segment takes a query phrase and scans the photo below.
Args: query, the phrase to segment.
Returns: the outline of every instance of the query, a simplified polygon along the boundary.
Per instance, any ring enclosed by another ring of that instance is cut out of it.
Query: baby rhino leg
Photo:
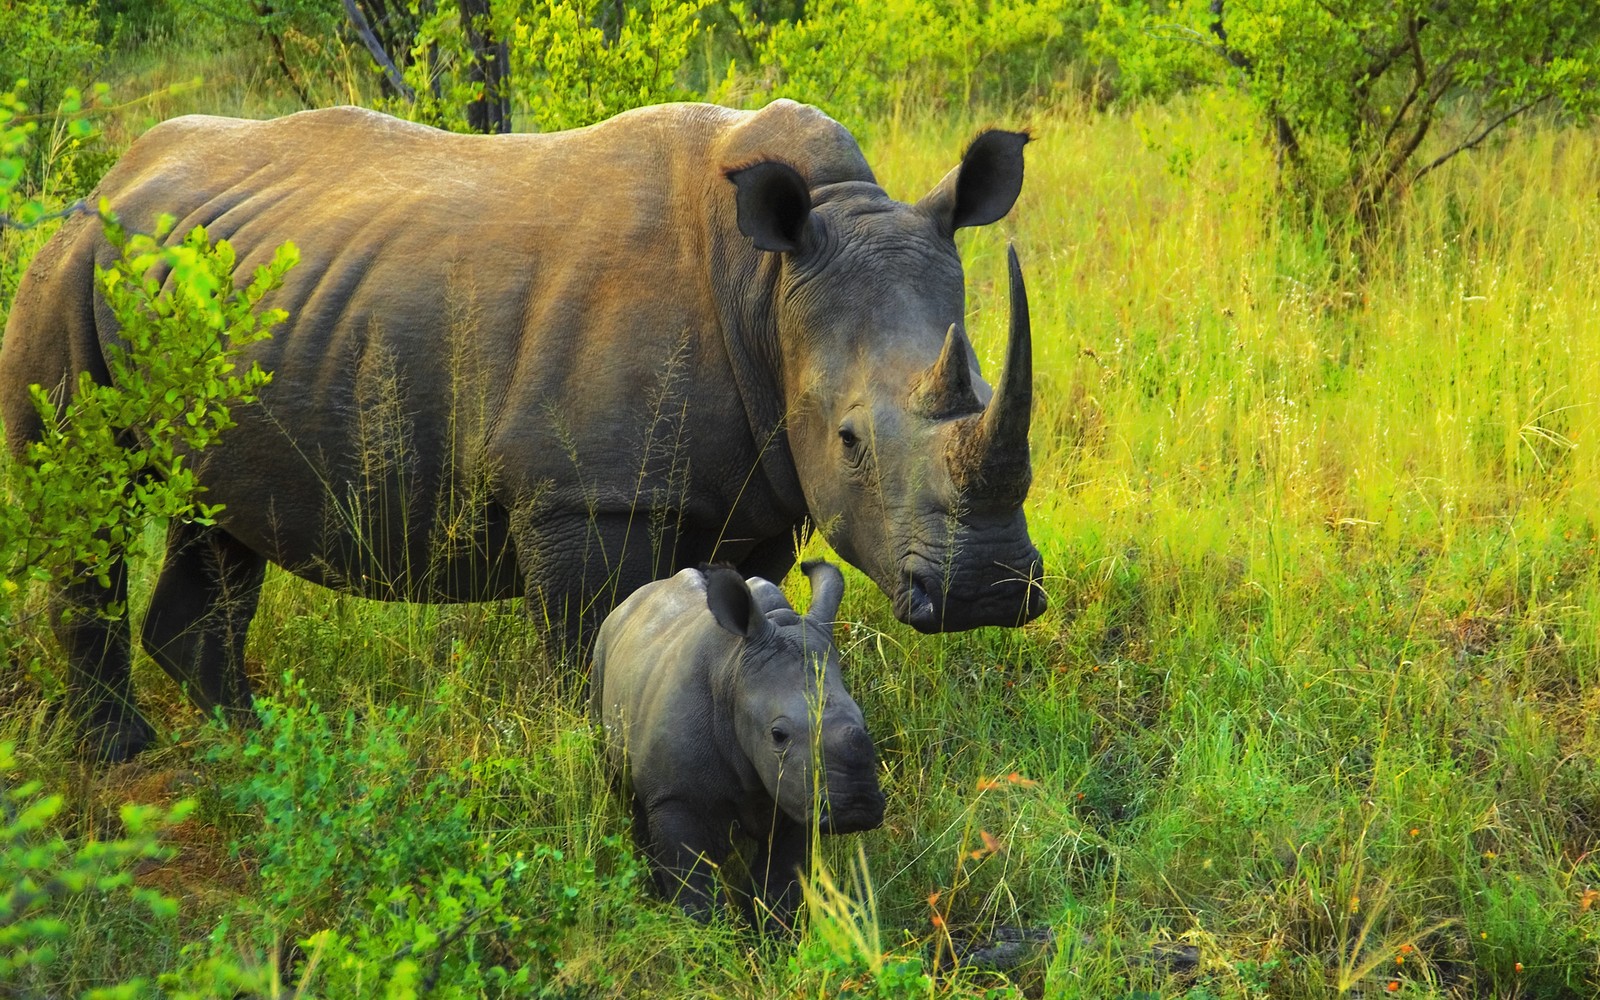
[[[649,827],[650,859],[657,888],[665,898],[675,901],[685,912],[701,921],[709,921],[716,909],[717,889],[717,867],[727,858],[731,845],[726,828],[717,828],[705,814],[705,808],[673,800],[646,805]]]

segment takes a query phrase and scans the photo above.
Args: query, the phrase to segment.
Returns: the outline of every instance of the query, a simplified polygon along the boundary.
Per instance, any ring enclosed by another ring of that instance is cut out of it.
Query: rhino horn
[[[835,621],[842,601],[844,582],[842,574],[836,566],[825,561],[813,560],[802,563],[801,570],[808,578],[812,591],[812,598],[806,617],[825,624],[831,628]]]
[[[949,468],[955,481],[972,505],[993,509],[1009,509],[1020,505],[1031,482],[1028,437],[1032,404],[1032,363],[1031,330],[1025,285],[1015,247],[1008,247],[1010,290],[1010,328],[1005,366],[991,401],[981,415],[970,418],[957,437]]]
[[[951,324],[938,359],[926,370],[919,375],[912,393],[912,405],[916,412],[931,419],[941,420],[982,410],[973,389],[969,356],[963,336],[955,324]]]

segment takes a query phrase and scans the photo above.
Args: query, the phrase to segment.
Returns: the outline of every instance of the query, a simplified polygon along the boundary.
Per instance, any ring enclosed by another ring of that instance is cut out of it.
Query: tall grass
[[[1035,479],[1027,514],[1045,556],[1051,611],[1022,630],[921,637],[892,621],[885,598],[851,571],[839,635],[848,682],[879,741],[889,816],[882,830],[826,843],[812,941],[865,943],[928,961],[996,928],[1052,926],[1054,950],[1011,972],[1026,995],[1590,997],[1600,990],[1600,136],[1551,122],[1525,124],[1498,146],[1455,160],[1403,203],[1378,246],[1352,253],[1278,210],[1266,154],[1236,138],[1236,111],[1219,97],[1104,114],[1072,106],[1032,111],[1025,194],[1012,217],[961,237],[969,277],[969,321],[986,374],[1002,359],[1005,240],[1021,252],[1032,298],[1036,348]],[[314,588],[274,570],[252,629],[250,669],[263,690],[291,671],[327,706],[434,706],[414,740],[416,758],[432,763],[476,762],[486,777],[468,792],[485,835],[510,849],[589,850],[627,826],[626,810],[609,795],[569,680],[539,660],[517,606],[380,605]],[[884,969],[828,970],[820,958],[857,945],[756,949],[731,926],[698,927],[640,893],[637,922],[596,920],[564,938],[559,984],[574,996],[828,996]],[[60,989],[150,969],[224,917],[242,921],[253,874],[226,860],[222,844],[251,830],[252,817],[205,810],[179,837],[192,863],[167,876],[184,899],[178,926],[133,928],[123,914],[83,912]],[[147,791],[138,777],[191,768],[196,748],[216,740],[147,659],[135,679],[151,713],[177,735],[148,761],[97,775],[73,770],[40,707],[37,685],[12,681],[0,737],[20,737],[29,770],[68,781],[82,831],[95,831],[105,801]],[[984,119],[1018,124],[1011,113],[933,114],[914,106],[862,131],[862,142],[885,187],[902,200],[920,196],[955,162],[961,144]],[[978,973],[943,981],[953,994],[1002,984]],[[1177,942],[1194,948],[1179,968],[1159,957]],[[60,672],[59,655],[40,637],[42,669]],[[228,778],[200,769],[201,794]],[[240,110],[222,90],[212,111]]]

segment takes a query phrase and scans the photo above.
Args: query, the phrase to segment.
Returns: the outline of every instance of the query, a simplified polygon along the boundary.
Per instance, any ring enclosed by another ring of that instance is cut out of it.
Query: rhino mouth
[[[831,793],[829,800],[822,804],[818,817],[818,828],[826,834],[840,834],[866,831],[879,827],[882,823],[885,811],[885,798],[880,789],[871,789],[846,798]]]
[[[1017,627],[1041,615],[1048,601],[1038,582],[1043,576],[1043,563],[1036,549],[1018,563],[996,562],[981,576],[951,576],[931,562],[913,556],[902,563],[901,579],[892,600],[896,619],[926,634],[959,631],[988,626]]]

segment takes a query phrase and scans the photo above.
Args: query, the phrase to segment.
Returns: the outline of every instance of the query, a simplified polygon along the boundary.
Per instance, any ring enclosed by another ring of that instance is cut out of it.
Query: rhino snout
[[[878,781],[876,751],[870,736],[863,726],[852,724],[837,729],[828,741],[828,759],[825,774],[826,792],[818,818],[819,828],[828,833],[847,833],[873,829],[882,824],[886,801]]]
[[[841,794],[840,790],[830,788],[827,801],[823,803],[818,818],[819,827],[824,833],[837,834],[857,832],[874,829],[882,824],[886,805],[884,795],[874,778],[870,788],[857,788],[846,794]]]
[[[1043,562],[1037,551],[1033,550],[1018,564],[994,562],[992,571],[950,576],[937,567],[914,560],[907,561],[900,590],[892,601],[896,617],[923,633],[962,631],[983,626],[1015,627],[1038,617],[1048,605],[1045,594],[1037,582],[1043,575]]]

